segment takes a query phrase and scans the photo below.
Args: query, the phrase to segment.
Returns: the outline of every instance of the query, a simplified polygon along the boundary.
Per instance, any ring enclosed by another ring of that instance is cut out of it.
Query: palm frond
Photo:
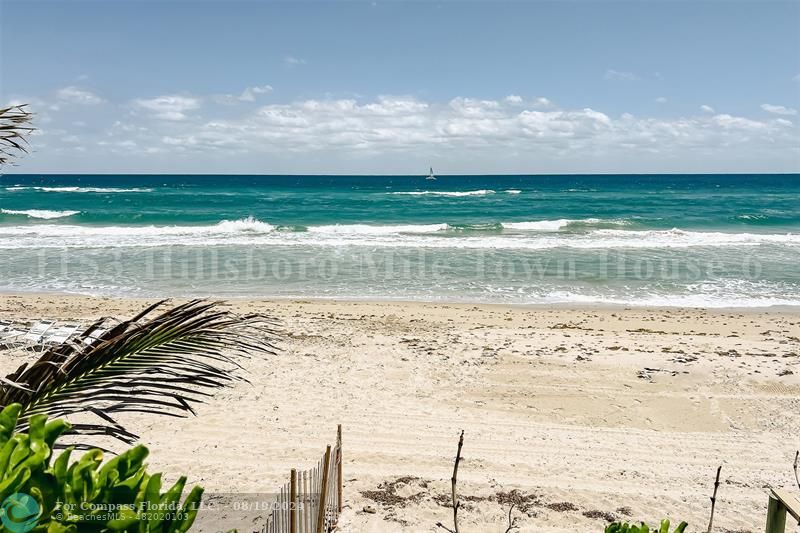
[[[17,155],[21,152],[27,153],[26,147],[27,143],[26,136],[36,129],[30,126],[33,116],[34,115],[26,110],[27,104],[0,108],[0,166],[8,163]]]
[[[47,350],[31,365],[24,364],[0,383],[0,406],[16,402],[23,405],[18,429],[24,430],[30,417],[37,414],[46,414],[53,419],[87,412],[94,415],[98,423],[74,424],[73,431],[83,435],[108,435],[128,443],[134,442],[138,437],[118,423],[113,416],[118,413],[135,412],[184,417],[194,412],[193,405],[210,396],[214,390],[244,380],[237,371],[242,368],[238,361],[253,355],[276,354],[274,343],[279,337],[277,322],[262,315],[240,316],[219,308],[219,303],[195,300],[172,308],[151,319],[145,318],[166,302],[158,302],[131,319],[112,326],[98,335],[106,321],[97,322],[75,339]]]

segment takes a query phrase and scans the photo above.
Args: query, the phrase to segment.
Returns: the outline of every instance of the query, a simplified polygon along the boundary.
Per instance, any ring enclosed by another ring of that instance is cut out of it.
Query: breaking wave
[[[436,196],[461,197],[470,196],[483,196],[497,193],[496,191],[487,189],[480,189],[482,190],[466,191],[405,191],[393,192],[387,193],[393,195],[400,195],[423,196],[427,195]]]
[[[8,215],[14,215],[25,216],[29,218],[40,219],[54,219],[68,217],[79,214],[81,212],[68,210],[64,211],[46,210],[38,210],[34,209],[28,210],[20,210],[0,209],[0,213]]]
[[[249,217],[236,220],[224,220],[212,225],[134,226],[115,226],[52,224],[37,224],[0,226],[0,248],[37,248],[60,247],[87,248],[118,247],[259,245],[314,246],[368,246],[382,248],[542,249],[565,248],[587,249],[725,247],[772,245],[800,247],[800,233],[775,234],[707,232],[678,230],[644,230],[622,229],[628,221],[593,219],[571,220],[565,219],[519,222],[449,225],[445,223],[384,225],[350,224],[307,226],[278,226]],[[52,212],[54,218],[68,215],[64,212]]]
[[[75,186],[57,187],[35,186],[14,186],[5,188],[6,191],[15,191],[32,190],[44,192],[57,192],[62,193],[66,192],[79,193],[137,193],[152,192],[153,188],[124,188],[102,187],[79,187]]]

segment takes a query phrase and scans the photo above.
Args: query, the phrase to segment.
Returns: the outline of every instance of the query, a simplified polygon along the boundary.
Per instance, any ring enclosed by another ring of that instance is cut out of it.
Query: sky
[[[440,174],[545,173],[800,172],[800,1],[610,1],[360,1],[72,0],[0,0],[0,104],[28,103],[38,130],[31,138],[31,153],[20,159],[13,173],[83,173],[426,174],[430,165]]]

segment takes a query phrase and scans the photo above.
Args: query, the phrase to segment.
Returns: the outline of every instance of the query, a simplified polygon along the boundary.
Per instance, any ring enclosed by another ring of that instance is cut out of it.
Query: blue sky
[[[32,140],[34,152],[19,162],[18,172],[422,173],[430,164],[443,173],[800,171],[800,2],[682,1],[638,2],[576,1],[555,3],[482,1],[410,2],[136,1],[0,1],[0,102],[30,102],[41,130]]]

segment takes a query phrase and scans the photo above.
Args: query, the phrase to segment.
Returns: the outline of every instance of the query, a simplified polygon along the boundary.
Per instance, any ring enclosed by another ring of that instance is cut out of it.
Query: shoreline
[[[426,300],[379,298],[360,298],[280,296],[218,296],[214,295],[200,296],[145,296],[93,294],[62,292],[34,291],[0,291],[0,301],[4,298],[32,298],[43,297],[91,300],[152,302],[160,300],[178,301],[201,300],[243,303],[253,302],[262,303],[281,303],[300,304],[305,303],[328,304],[377,304],[412,306],[433,306],[478,307],[525,310],[623,311],[658,312],[670,311],[719,313],[734,312],[741,314],[755,314],[774,313],[794,315],[800,315],[800,305],[747,306],[717,307],[695,306],[659,306],[596,302],[520,303],[444,300]]]
[[[236,383],[197,407],[197,417],[176,419],[132,414],[119,417],[151,450],[150,467],[204,486],[208,494],[272,492],[285,482],[290,468],[308,469],[334,437],[337,423],[343,425],[345,508],[340,525],[342,532],[417,532],[448,519],[453,510],[442,505],[448,494],[458,431],[465,430],[464,461],[459,470],[459,494],[473,498],[463,510],[463,531],[493,531],[506,520],[507,509],[497,503],[497,493],[517,490],[532,501],[528,514],[519,512],[521,532],[603,531],[603,512],[632,521],[687,520],[694,531],[708,522],[708,501],[717,465],[724,465],[715,522],[722,531],[760,531],[766,511],[765,486],[792,487],[791,463],[800,433],[800,312],[663,309],[536,308],[495,304],[452,304],[314,300],[228,300],[225,307],[237,312],[262,312],[281,321],[284,334],[277,357],[244,361],[248,383]],[[41,294],[0,296],[0,318],[16,320],[45,318],[86,322],[105,315],[127,318],[157,298],[102,298]],[[0,371],[9,372],[36,355],[2,352]]]

